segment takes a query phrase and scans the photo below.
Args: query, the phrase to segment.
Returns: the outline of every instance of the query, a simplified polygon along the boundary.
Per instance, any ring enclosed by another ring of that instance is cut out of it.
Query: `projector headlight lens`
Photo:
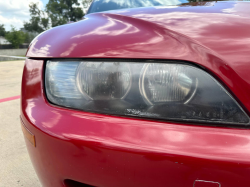
[[[46,93],[49,101],[54,104],[70,108],[93,112],[120,115],[179,121],[185,121],[235,125],[249,125],[249,118],[244,111],[233,98],[216,80],[203,70],[186,64],[179,64],[174,62],[164,63],[114,62],[76,61],[59,61],[53,60],[46,63],[45,81]]]

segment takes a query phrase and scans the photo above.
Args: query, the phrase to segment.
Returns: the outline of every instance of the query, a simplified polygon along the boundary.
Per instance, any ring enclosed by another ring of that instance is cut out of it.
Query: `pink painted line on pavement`
[[[15,96],[7,98],[0,99],[0,103],[9,101],[19,99],[20,98],[20,94],[19,96]]]

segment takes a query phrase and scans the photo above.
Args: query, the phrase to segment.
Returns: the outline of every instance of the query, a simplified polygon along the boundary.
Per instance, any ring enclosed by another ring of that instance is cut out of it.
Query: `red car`
[[[119,0],[95,0],[90,7],[87,14],[82,21],[57,27],[45,32],[34,39],[29,48],[23,74],[21,106],[21,122],[31,160],[43,186],[54,187],[96,186],[101,187],[250,187],[250,181],[250,19],[250,2],[204,2],[188,3],[168,6],[170,1],[150,0],[123,1]]]

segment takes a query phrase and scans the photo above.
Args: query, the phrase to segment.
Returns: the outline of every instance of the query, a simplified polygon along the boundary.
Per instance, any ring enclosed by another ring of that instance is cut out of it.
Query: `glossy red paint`
[[[22,88],[22,109],[21,118],[26,127],[36,136],[36,149],[27,141],[27,147],[36,171],[43,185],[56,187],[63,186],[63,179],[71,179],[96,186],[104,187],[153,186],[174,186],[191,187],[196,179],[219,182],[222,186],[233,187],[238,186],[245,187],[249,186],[250,162],[250,129],[239,129],[215,127],[198,126],[133,119],[95,114],[51,106],[45,99],[42,80],[44,62],[40,60],[26,60],[23,77]]]
[[[209,7],[194,6],[170,8],[164,7],[160,9],[154,8],[143,8],[92,14],[88,15],[84,21],[55,28],[40,35],[30,47],[27,56],[45,60],[26,60],[23,75],[21,105],[21,118],[24,124],[36,136],[36,149],[27,141],[27,148],[36,171],[42,184],[47,187],[62,187],[64,179],[71,179],[95,186],[104,187],[132,187],[136,186],[151,187],[169,186],[174,187],[193,187],[195,180],[211,181],[224,187],[248,187],[250,183],[250,130],[221,127],[196,126],[192,125],[144,120],[89,113],[62,108],[50,105],[46,99],[43,87],[43,73],[44,61],[48,58],[125,58],[158,59],[174,59],[188,61],[201,65],[229,88],[249,113],[250,109],[250,63],[249,44],[250,32],[242,31],[250,28],[250,19],[249,12],[244,10],[250,3],[228,2],[226,3],[215,3]],[[238,25],[242,34],[237,34],[233,29],[237,29]],[[226,27],[219,27],[218,23]]]

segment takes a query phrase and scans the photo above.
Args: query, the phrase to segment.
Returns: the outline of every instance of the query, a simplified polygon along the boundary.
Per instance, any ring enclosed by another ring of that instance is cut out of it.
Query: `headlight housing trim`
[[[142,115],[136,115],[139,111],[134,110],[134,114],[126,115],[128,114],[117,114],[104,111],[88,110],[84,110],[77,108],[73,108],[69,106],[63,106],[50,101],[47,91],[45,91],[45,94],[49,102],[53,105],[62,107],[74,110],[96,113],[120,116],[138,118],[157,120],[163,121],[178,122],[185,123],[200,124],[204,124],[220,126],[241,127],[246,127],[250,126],[249,117],[248,115],[240,104],[235,98],[234,100],[233,94],[229,93],[231,92],[219,78],[219,82],[211,72],[211,74],[206,71],[205,72],[205,68],[201,66],[188,61],[168,60],[155,60],[133,59],[52,59],[52,61],[58,61],[63,62],[72,61],[80,63],[80,61],[84,61],[84,62],[88,61],[95,62],[103,62],[108,63],[117,62],[122,63],[126,62],[133,63],[150,63],[173,64],[184,65],[199,69],[199,70],[204,72],[219,85],[225,92],[236,104],[243,113],[248,119],[248,123],[241,123],[237,124],[234,122],[225,122],[216,120],[214,121],[199,120],[187,119],[174,119],[172,118],[170,119],[154,118],[158,115],[152,114],[150,114],[146,112],[142,112],[142,114],[149,114],[148,116]],[[45,64],[45,77],[46,75],[47,63],[51,60],[47,60]],[[188,103],[190,99],[191,101],[193,96],[192,96],[185,102]],[[46,84],[45,81],[44,86],[45,90],[47,90],[45,87]],[[195,92],[191,95],[195,95],[196,89]],[[196,85],[198,82],[197,80]],[[131,108],[130,111],[132,111]]]

